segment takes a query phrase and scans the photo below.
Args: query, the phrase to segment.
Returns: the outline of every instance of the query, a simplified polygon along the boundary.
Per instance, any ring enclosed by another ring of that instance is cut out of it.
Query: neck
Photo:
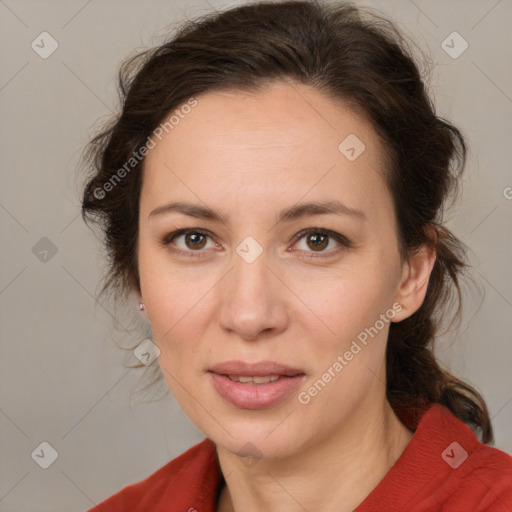
[[[217,451],[222,472],[228,484],[222,489],[217,508],[217,512],[257,512],[261,511],[300,512],[307,510],[322,510],[326,512],[351,512],[365,499],[383,478],[403,452],[413,435],[398,418],[385,398],[379,408],[361,407],[351,415],[350,422],[329,436],[288,457],[280,459],[261,459],[252,467],[244,466],[236,455],[218,446]]]

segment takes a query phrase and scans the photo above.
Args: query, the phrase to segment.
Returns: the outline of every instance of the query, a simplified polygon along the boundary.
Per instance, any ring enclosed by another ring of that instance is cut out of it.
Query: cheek
[[[147,297],[146,304],[146,310],[151,326],[155,342],[159,347],[162,353],[171,352],[176,356],[183,356],[182,352],[190,353],[199,341],[204,330],[206,321],[204,296],[209,287],[205,286],[204,291],[200,283],[166,278],[158,280],[146,286]]]
[[[208,296],[201,299],[210,287],[192,286],[189,280],[167,279],[160,279],[148,285],[149,299],[148,314],[154,342],[160,351],[158,362],[162,375],[172,395],[188,417],[202,430],[209,432],[208,419],[210,415],[216,416],[214,409],[210,411],[205,419],[205,408],[208,404],[202,399],[208,376],[204,373],[211,358],[210,344],[213,338],[207,334],[208,326],[211,322],[205,310]]]
[[[160,351],[158,362],[163,376],[172,394],[186,411],[194,404],[190,404],[190,393],[194,394],[197,387],[197,376],[205,368],[208,355],[205,332],[205,316],[201,306],[200,297],[190,288],[190,284],[169,279],[165,281],[161,280],[147,287],[149,294],[147,310],[154,342]]]
[[[341,345],[375,322],[393,303],[394,283],[390,277],[393,272],[380,269],[378,264],[372,265],[367,260],[366,265],[355,266],[338,271],[330,269],[323,274],[310,272],[309,279],[304,272],[291,286],[299,299],[308,307],[303,309],[307,314],[300,317],[303,321],[308,321],[312,327],[312,322],[319,325],[316,329],[320,334],[321,325],[324,332],[322,339],[335,341]]]
[[[139,249],[139,269],[141,292],[145,302],[147,314],[155,331],[166,334],[176,324],[177,329],[179,320],[191,314],[211,285],[212,275],[208,272],[191,272],[191,265],[173,263],[165,250],[151,248],[147,242]]]

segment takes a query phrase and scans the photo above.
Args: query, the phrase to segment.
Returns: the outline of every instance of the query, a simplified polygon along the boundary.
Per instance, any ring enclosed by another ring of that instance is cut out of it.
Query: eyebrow
[[[303,217],[308,216],[331,214],[346,216],[351,216],[363,220],[368,220],[363,211],[351,208],[338,201],[311,202],[298,204],[279,212],[276,217],[276,223],[287,222]],[[173,212],[181,213],[192,217],[206,219],[227,224],[228,220],[225,214],[220,211],[212,209],[208,207],[196,204],[184,202],[173,202],[156,208],[149,214],[148,218]]]

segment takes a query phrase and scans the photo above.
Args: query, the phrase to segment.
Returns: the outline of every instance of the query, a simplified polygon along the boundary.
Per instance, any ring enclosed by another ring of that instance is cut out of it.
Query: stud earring
[[[141,311],[145,310],[145,304],[142,302],[140,302],[139,305],[139,310]]]

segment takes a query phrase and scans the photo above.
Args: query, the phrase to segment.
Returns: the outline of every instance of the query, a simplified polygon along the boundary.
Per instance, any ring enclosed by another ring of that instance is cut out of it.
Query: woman
[[[94,169],[83,193],[83,215],[102,226],[111,264],[106,287],[139,297],[141,312],[150,322],[161,374],[185,412],[207,438],[136,485],[128,486],[90,510],[99,511],[358,511],[503,511],[512,509],[512,457],[494,447],[490,414],[480,393],[442,368],[433,355],[433,343],[452,300],[460,300],[459,275],[466,268],[464,246],[441,222],[445,203],[455,190],[467,150],[460,131],[436,115],[408,46],[390,22],[365,14],[350,4],[320,5],[311,1],[248,4],[184,25],[171,41],[126,63],[121,73],[122,113],[91,143],[89,157]]]

